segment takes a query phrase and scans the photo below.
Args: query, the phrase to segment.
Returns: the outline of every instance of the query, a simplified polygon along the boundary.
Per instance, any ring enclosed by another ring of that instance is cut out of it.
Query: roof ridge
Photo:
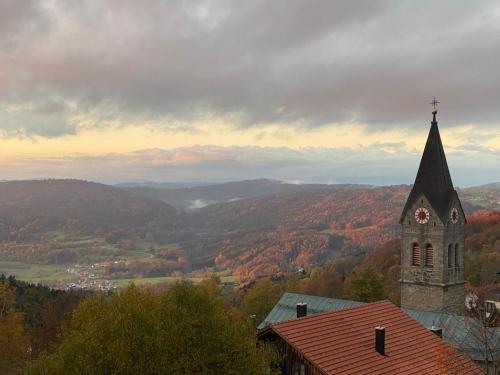
[[[271,327],[275,327],[282,324],[293,321],[305,320],[308,319],[315,318],[330,314],[343,312],[355,309],[366,308],[370,306],[381,304],[388,304],[400,309],[390,301],[386,299],[383,300],[381,300],[368,303],[364,303],[363,305],[348,307],[348,308],[331,311],[328,311],[311,315],[307,315],[303,317],[297,318],[297,317],[282,321],[269,325]]]
[[[294,296],[298,296],[302,297],[302,296],[310,298],[310,297],[322,299],[339,301],[346,302],[354,302],[366,304],[369,302],[364,302],[346,299],[340,298],[329,297],[319,296],[301,293],[288,292],[284,292],[281,298],[286,295]],[[380,301],[376,301],[374,302],[378,302]]]

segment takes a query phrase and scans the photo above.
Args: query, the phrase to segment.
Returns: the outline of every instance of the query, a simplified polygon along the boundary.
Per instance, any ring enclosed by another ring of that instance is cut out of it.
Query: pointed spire
[[[435,193],[442,193],[449,190],[453,190],[453,186],[446,159],[438,127],[438,123],[436,119],[437,110],[433,109],[433,119],[422,158],[420,164],[414,186],[425,191]]]
[[[422,192],[443,220],[446,215],[446,211],[450,202],[454,189],[447,163],[438,127],[438,123],[436,119],[437,110],[435,106],[438,102],[434,99],[432,103],[434,106],[432,112],[433,118],[425,147],[413,188],[404,209],[403,216],[411,206]]]

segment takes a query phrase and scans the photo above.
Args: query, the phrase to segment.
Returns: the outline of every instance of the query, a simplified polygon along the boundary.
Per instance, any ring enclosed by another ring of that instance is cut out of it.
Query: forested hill
[[[350,185],[292,185],[285,188],[290,190],[271,193],[273,185],[281,183],[267,180],[246,181],[232,185],[222,184],[219,198],[231,196],[236,190],[258,195],[254,197],[216,204],[193,210],[179,210],[160,200],[139,195],[131,191],[96,183],[74,180],[0,182],[0,261],[28,261],[65,263],[107,261],[112,277],[141,277],[154,275],[169,276],[180,273],[198,273],[215,271],[225,275],[234,275],[250,278],[269,276],[303,267],[309,268],[340,256],[368,253],[381,244],[399,235],[398,218],[410,190],[408,185],[385,186],[381,187]],[[459,190],[464,209],[468,215],[484,210],[493,211],[500,207],[500,189],[493,185]],[[116,258],[127,263],[114,265]],[[217,186],[210,186],[207,191],[217,191]],[[68,252],[79,256],[66,256]],[[94,253],[100,256],[88,258]]]
[[[377,245],[397,236],[398,230],[397,222],[400,210],[408,194],[409,188],[404,185],[387,187],[344,189],[332,185],[319,190],[296,193],[280,194],[209,206],[192,213],[190,219],[191,225],[206,234],[207,240],[199,247],[186,244],[193,262],[198,260],[215,261],[215,266],[220,269],[232,269],[234,274],[250,278],[272,275],[281,271],[288,271],[301,267],[307,268],[315,264],[322,264],[332,258],[355,253],[368,252],[374,249]]]
[[[220,269],[231,269],[233,273],[245,277],[269,276],[281,271],[323,263],[333,257],[369,252],[379,245],[399,235],[398,219],[411,187],[407,185],[400,185],[377,187],[356,186],[350,189],[344,186],[330,185],[299,192],[277,194],[207,206],[189,214],[190,227],[201,234],[196,239],[183,243],[195,265],[214,265]],[[499,190],[485,192],[480,189],[471,188],[466,191],[459,191],[466,214],[472,214],[483,209],[491,210],[498,206]]]
[[[151,186],[133,186],[123,185],[126,189],[140,195],[161,200],[178,208],[189,209],[195,209],[218,203],[224,203],[243,199],[261,197],[277,194],[297,193],[306,192],[317,191],[334,186],[335,190],[343,189],[352,190],[358,188],[367,187],[362,185],[343,184],[336,185],[314,184],[299,184],[289,183],[282,181],[266,179],[255,179],[202,186],[198,186],[175,188],[166,188],[159,184],[159,187]]]
[[[77,180],[42,180],[38,181],[16,181],[0,182],[0,238],[21,239],[34,233],[64,228],[87,232],[114,227],[130,229],[134,231],[143,230],[147,227],[152,225],[163,230],[173,229],[181,225],[181,220],[175,208],[163,202],[139,196],[125,190],[101,184]]]

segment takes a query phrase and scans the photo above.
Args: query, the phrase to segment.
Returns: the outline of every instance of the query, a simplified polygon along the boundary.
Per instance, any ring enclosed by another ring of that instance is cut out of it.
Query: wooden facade
[[[326,373],[321,370],[316,366],[305,358],[302,353],[295,348],[279,336],[271,333],[262,340],[268,340],[274,345],[282,360],[281,369],[283,375],[325,375]]]

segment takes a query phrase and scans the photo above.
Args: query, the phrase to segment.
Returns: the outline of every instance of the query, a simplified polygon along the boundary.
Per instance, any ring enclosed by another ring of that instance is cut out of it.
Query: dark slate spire
[[[449,171],[438,127],[438,123],[436,119],[437,110],[435,107],[436,102],[434,102],[433,115],[431,126],[416,178],[414,185],[406,203],[401,219],[402,220],[408,209],[412,206],[419,195],[423,193],[443,221],[446,220],[448,207],[453,196],[456,195]]]

